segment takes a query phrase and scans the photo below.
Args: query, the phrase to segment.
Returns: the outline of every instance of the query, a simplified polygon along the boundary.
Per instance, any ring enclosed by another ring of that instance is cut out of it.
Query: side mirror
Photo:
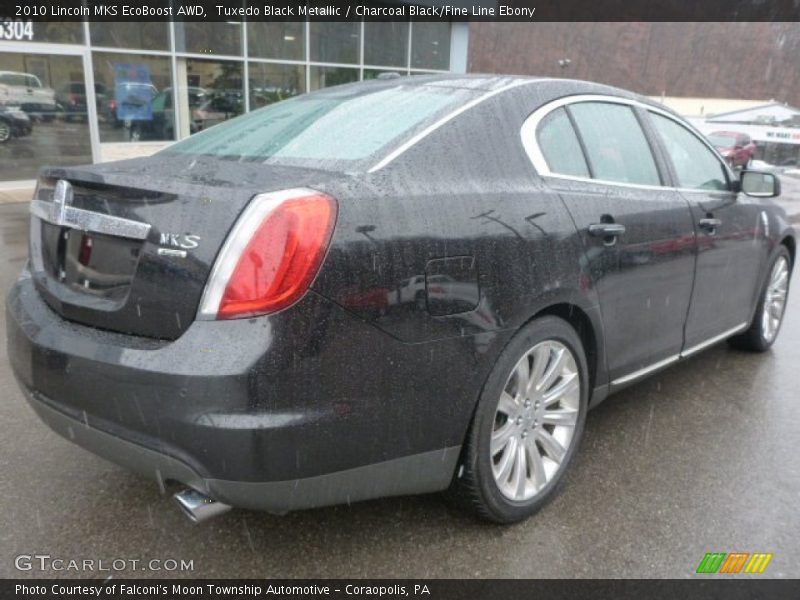
[[[780,196],[781,191],[781,181],[774,173],[755,171],[743,171],[740,176],[740,189],[742,193],[752,197],[767,198]]]

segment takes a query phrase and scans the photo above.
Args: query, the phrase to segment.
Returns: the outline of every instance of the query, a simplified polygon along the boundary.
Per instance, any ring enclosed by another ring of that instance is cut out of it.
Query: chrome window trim
[[[574,176],[555,173],[551,171],[538,143],[537,133],[538,127],[542,120],[555,110],[577,103],[594,102],[617,104],[639,108],[666,117],[685,129],[710,149],[728,176],[729,182],[733,180],[733,175],[725,163],[703,135],[677,117],[666,111],[637,100],[600,94],[580,94],[559,98],[543,105],[526,118],[520,130],[521,141],[526,152],[534,167],[540,176],[557,179],[638,189],[659,190],[669,190],[692,193],[720,193],[737,194],[731,190],[708,190],[662,185],[635,184],[587,177]],[[647,132],[642,128],[643,133],[647,138]]]
[[[687,349],[682,350],[679,354],[676,354],[633,372],[613,380],[610,385],[615,386],[621,385],[638,379],[646,375],[676,362],[681,359],[686,358],[725,339],[730,336],[740,332],[748,327],[748,322],[743,322],[736,326]]]
[[[543,78],[539,79],[518,79],[510,83],[490,91],[475,98],[449,113],[445,115],[427,127],[399,146],[368,170],[367,173],[373,173],[383,168],[389,164],[412,147],[453,119],[465,112],[491,98],[514,88],[526,85],[536,84],[548,81],[553,81],[553,78]]]
[[[681,358],[681,354],[676,354],[657,362],[612,381],[610,385],[614,386],[619,385],[635,380],[659,369],[667,366],[676,362]]]
[[[30,205],[30,213],[42,221],[56,225],[93,233],[140,240],[146,239],[151,228],[150,224],[123,218],[63,205],[55,211],[56,203],[33,198]]]

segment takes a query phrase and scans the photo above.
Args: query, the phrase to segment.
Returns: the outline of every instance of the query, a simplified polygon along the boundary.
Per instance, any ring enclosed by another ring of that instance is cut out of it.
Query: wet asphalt
[[[691,577],[706,552],[769,552],[775,554],[763,576],[800,578],[800,294],[794,289],[778,341],[767,354],[742,353],[721,344],[617,394],[589,414],[582,447],[559,495],[532,519],[509,528],[486,525],[452,507],[439,495],[388,499],[277,516],[236,510],[199,526],[189,523],[159,486],[92,455],[57,436],[36,418],[17,388],[7,362],[4,319],[0,321],[0,563],[0,577],[376,577]],[[0,304],[26,259],[27,205],[0,205]],[[56,559],[101,561],[109,571],[41,570],[17,571],[14,560],[20,555],[47,555]],[[800,216],[800,180],[785,181],[783,204]],[[148,570],[142,563],[152,560],[192,561],[192,571]]]

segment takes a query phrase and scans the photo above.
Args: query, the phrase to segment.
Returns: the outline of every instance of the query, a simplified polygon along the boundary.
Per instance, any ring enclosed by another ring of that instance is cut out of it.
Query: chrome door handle
[[[700,220],[698,224],[700,228],[710,233],[714,233],[717,227],[721,226],[722,222],[720,219],[716,218],[708,217]]]
[[[626,232],[626,228],[623,224],[617,223],[597,223],[589,225],[588,230],[589,234],[598,237],[617,237],[622,235]]]

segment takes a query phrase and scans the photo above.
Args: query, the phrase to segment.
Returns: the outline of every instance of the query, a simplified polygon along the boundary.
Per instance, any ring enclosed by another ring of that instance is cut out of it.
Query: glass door
[[[83,54],[37,53],[26,51],[0,51],[0,181],[34,180],[40,167],[47,165],[65,166],[91,163],[93,158],[88,105],[90,100],[86,85]]]

